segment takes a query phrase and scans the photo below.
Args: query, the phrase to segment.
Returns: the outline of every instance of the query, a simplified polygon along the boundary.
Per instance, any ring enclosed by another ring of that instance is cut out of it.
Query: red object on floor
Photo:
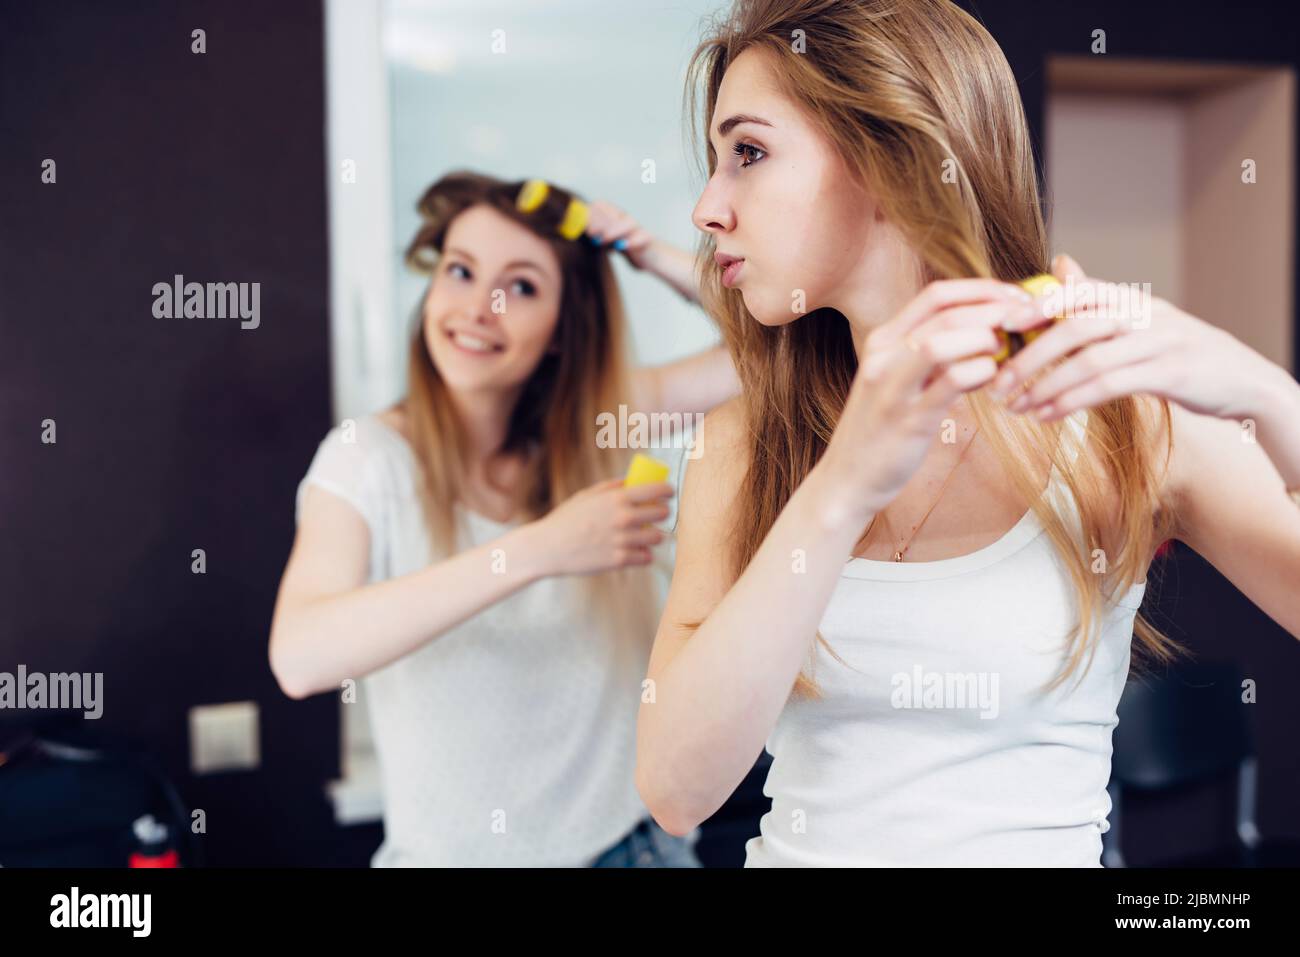
[[[178,851],[171,849],[160,855],[149,855],[134,851],[129,857],[129,868],[180,868]]]

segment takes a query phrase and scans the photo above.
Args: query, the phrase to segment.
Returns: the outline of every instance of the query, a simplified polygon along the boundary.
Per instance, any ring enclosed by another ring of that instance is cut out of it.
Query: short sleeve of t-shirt
[[[314,484],[334,494],[350,504],[368,524],[373,540],[379,536],[382,528],[380,506],[382,500],[376,481],[375,441],[369,430],[362,427],[363,423],[353,421],[344,423],[331,429],[320,443],[312,461],[297,489],[295,505],[295,525],[300,521],[307,486]]]

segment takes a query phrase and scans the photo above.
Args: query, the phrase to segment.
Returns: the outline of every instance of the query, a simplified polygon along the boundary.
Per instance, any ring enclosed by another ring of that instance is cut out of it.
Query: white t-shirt
[[[588,616],[577,577],[547,577],[528,586],[361,681],[382,774],[385,836],[371,866],[583,866],[649,815],[634,785],[636,718],[653,635],[630,641],[605,632]],[[354,435],[337,426],[325,436],[296,494],[298,519],[307,485],[312,482],[349,502],[370,526],[370,583],[425,569],[432,553],[416,494],[417,459],[405,438],[374,415],[356,418]],[[463,509],[472,536],[465,549],[495,539],[512,527]]]
[[[820,622],[821,635],[855,671],[839,663],[817,643],[810,654],[824,698],[790,700],[765,745],[774,758],[763,790],[773,803],[747,847],[746,866],[1100,866],[1101,840],[1110,806],[1107,791],[1116,708],[1128,674],[1133,622],[1147,583],[1135,584],[1106,610],[1093,667],[1076,689],[1077,672],[1046,697],[1036,690],[1058,672],[1065,635],[1075,620],[1073,588],[1041,524],[1031,510],[1001,540],[968,555],[926,563],[849,559]],[[1054,495],[1079,540],[1078,512],[1054,467],[1045,495]],[[1069,461],[1077,454],[1087,411],[1069,415],[1063,436]]]

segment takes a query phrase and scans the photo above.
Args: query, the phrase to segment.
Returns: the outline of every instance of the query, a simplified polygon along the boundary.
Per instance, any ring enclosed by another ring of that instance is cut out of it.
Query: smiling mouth
[[[453,344],[463,351],[479,355],[486,355],[505,351],[503,346],[469,334],[447,330],[445,335]]]

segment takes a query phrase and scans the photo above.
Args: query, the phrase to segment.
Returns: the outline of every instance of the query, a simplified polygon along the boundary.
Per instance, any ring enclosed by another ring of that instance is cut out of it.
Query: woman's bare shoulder
[[[1169,403],[1169,417],[1165,415],[1160,397],[1148,394],[1135,394],[1138,413],[1138,425],[1134,441],[1151,452],[1152,457],[1151,464],[1158,483],[1158,496],[1160,508],[1169,509],[1175,504],[1177,476],[1173,468],[1175,463],[1170,443],[1177,431],[1176,424],[1179,408],[1173,403]]]
[[[688,524],[721,520],[736,497],[747,467],[748,455],[748,432],[746,411],[741,397],[737,396],[718,406],[705,415],[694,437],[692,448],[687,452],[681,500],[682,520]]]
[[[409,441],[411,439],[407,417],[403,403],[399,402],[394,405],[375,414],[376,418],[397,432]]]
[[[707,470],[720,476],[730,476],[738,480],[743,474],[748,460],[749,432],[746,407],[742,396],[736,396],[717,406],[705,415],[695,436],[695,457],[700,462],[708,462]]]

